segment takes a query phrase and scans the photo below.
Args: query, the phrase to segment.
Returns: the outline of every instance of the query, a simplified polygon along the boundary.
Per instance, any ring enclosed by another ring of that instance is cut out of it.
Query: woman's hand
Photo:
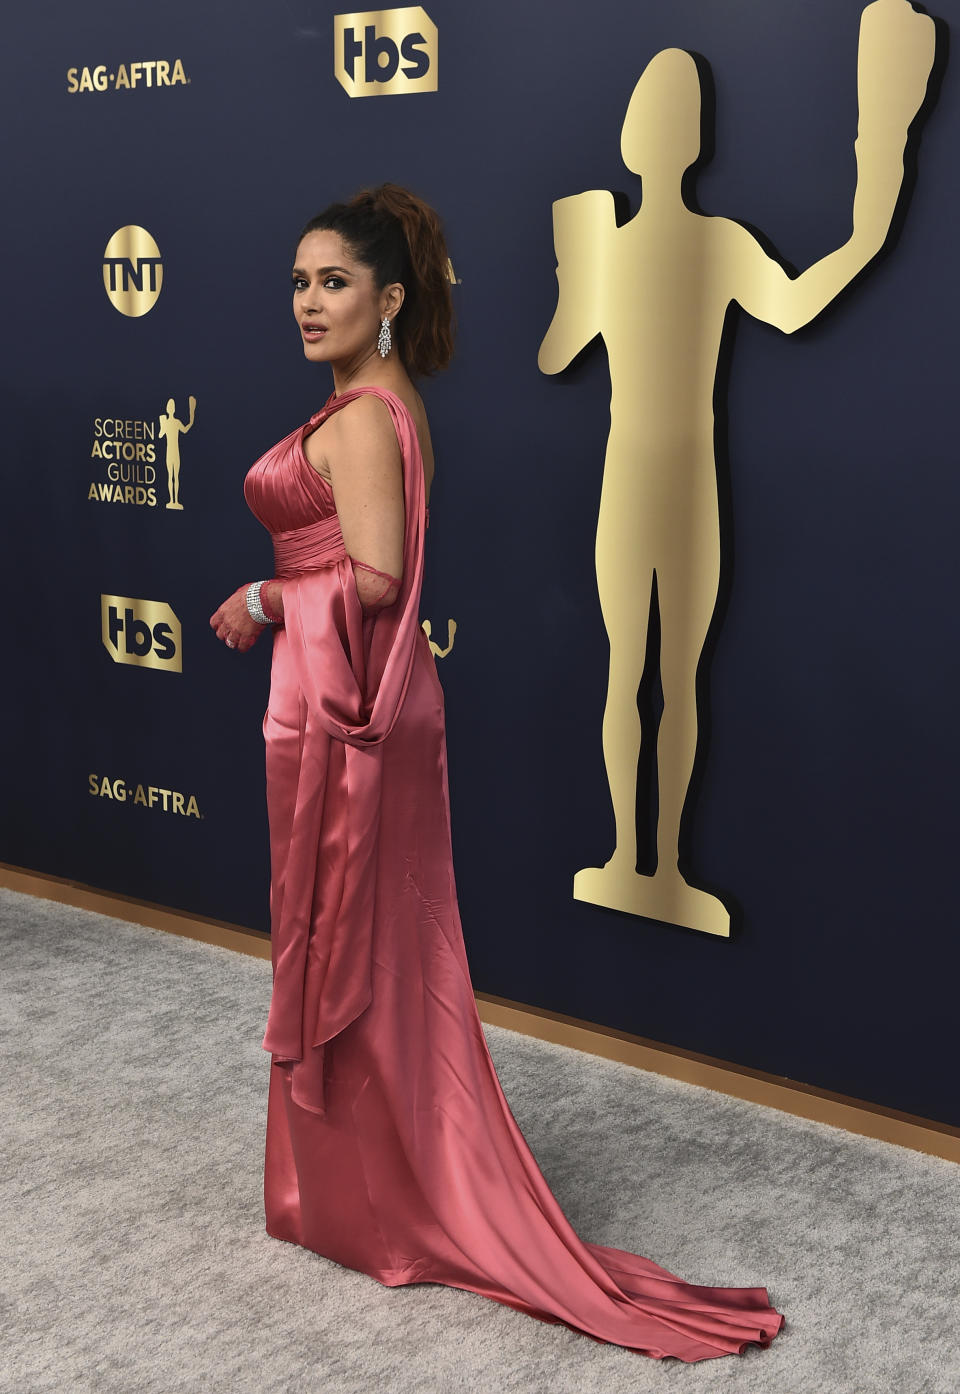
[[[215,612],[209,621],[217,636],[230,648],[234,648],[239,652],[245,652],[251,648],[265,627],[252,619],[246,605],[246,586],[240,586]]]

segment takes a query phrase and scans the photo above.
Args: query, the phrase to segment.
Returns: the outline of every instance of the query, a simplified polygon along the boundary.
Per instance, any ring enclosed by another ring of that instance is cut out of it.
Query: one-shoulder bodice
[[[249,470],[244,483],[245,498],[254,515],[272,534],[306,526],[336,514],[331,486],[309,465],[304,448],[305,439],[327,416],[331,403],[327,402],[321,410],[262,455]]]
[[[276,577],[287,578],[343,560],[346,555],[331,485],[309,464],[303,442],[330,415],[364,392],[371,392],[406,416],[413,457],[406,466],[423,475],[422,459],[412,417],[401,399],[380,389],[358,388],[338,396],[331,396],[320,411],[261,456],[249,470],[244,483],[245,498],[252,512],[271,534],[274,545]],[[424,526],[428,526],[429,514],[425,508]]]

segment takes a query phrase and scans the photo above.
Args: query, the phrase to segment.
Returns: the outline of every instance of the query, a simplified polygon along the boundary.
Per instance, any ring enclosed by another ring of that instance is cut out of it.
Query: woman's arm
[[[374,611],[393,603],[399,593],[403,564],[404,510],[401,452],[388,406],[381,399],[364,394],[347,405],[307,439],[307,457],[312,466],[329,477],[347,554],[353,563],[357,594],[365,610]],[[267,599],[272,608],[273,594],[268,589]]]
[[[229,647],[241,652],[249,651],[265,627],[253,619],[248,609],[246,601],[247,584],[239,588],[221,604],[211,617],[209,622],[217,637]],[[266,583],[279,588],[279,582]]]

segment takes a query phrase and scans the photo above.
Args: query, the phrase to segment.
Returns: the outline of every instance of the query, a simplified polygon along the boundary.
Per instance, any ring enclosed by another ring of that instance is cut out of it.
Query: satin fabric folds
[[[763,1288],[725,1289],[689,1285],[641,1256],[579,1240],[541,1175],[500,1089],[476,1009],[461,931],[452,866],[442,692],[418,614],[426,521],[422,460],[412,420],[399,398],[376,388],[343,393],[259,460],[246,479],[247,502],[273,535],[286,624],[276,634],[265,734],[272,863],[273,994],[263,1046],[272,1054],[264,1183],[267,1231],[392,1285],[429,1281],[469,1289],[539,1318],[654,1356],[692,1361],[740,1352],[750,1343],[768,1345],[782,1324]],[[390,410],[404,460],[405,537],[402,583],[397,603],[372,616],[363,614],[338,526],[331,490],[304,458],[304,437],[363,391],[375,393]]]

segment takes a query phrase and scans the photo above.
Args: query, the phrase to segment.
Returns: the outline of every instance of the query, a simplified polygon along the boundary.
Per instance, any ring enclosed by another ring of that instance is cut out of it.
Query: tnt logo
[[[163,602],[101,594],[102,641],[114,662],[182,673],[182,635],[180,622],[169,605]]]
[[[335,76],[349,96],[356,97],[437,91],[438,29],[420,5],[394,9],[334,16],[334,34]]]
[[[136,225],[130,225],[117,230],[109,240],[103,255],[103,276],[105,290],[111,302],[119,312],[129,317],[141,317],[150,311],[158,299],[162,285],[163,269],[160,251],[153,237],[143,228]]]

